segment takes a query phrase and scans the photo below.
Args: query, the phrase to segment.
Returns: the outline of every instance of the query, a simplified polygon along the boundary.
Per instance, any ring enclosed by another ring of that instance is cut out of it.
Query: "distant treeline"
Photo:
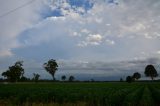
[[[56,61],[57,60],[51,59],[49,60],[42,65],[45,70],[52,76],[52,80],[43,80],[41,79],[40,81],[40,75],[37,73],[33,73],[33,78],[30,78],[32,79],[25,77],[27,76],[24,76],[25,71],[23,67],[23,61],[19,61],[15,62],[15,64],[11,66],[9,66],[8,70],[4,71],[2,74],[2,75],[4,78],[5,79],[0,79],[1,82],[7,82],[5,81],[10,82],[34,82],[32,81],[37,82],[39,81],[44,82],[48,82],[59,81],[55,79],[55,73],[58,69],[58,65]],[[145,68],[144,73],[146,77],[150,77],[152,80],[153,81],[156,76],[157,78],[158,74],[156,70],[153,65],[147,65]],[[130,82],[128,83],[139,80],[141,78],[141,74],[139,72],[135,72],[135,73],[132,74],[134,75],[128,76],[126,77],[125,81]],[[72,75],[67,78],[64,74],[62,77],[61,75],[61,81],[70,81],[68,82],[76,81],[74,76],[72,76]],[[95,82],[95,80],[93,79],[90,80],[90,81],[87,82]],[[120,78],[120,81],[122,82],[125,80],[122,78]]]

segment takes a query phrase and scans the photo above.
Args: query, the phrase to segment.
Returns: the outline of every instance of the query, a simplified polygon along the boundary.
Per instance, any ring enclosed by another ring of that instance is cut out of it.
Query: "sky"
[[[50,59],[56,59],[59,65],[59,69],[56,73],[55,77],[58,79],[63,75],[69,76],[70,75],[74,75],[77,80],[88,80],[92,79],[99,80],[118,80],[134,73],[135,72],[140,72],[144,78],[144,70],[147,64],[153,64],[160,74],[159,62],[160,63],[160,21],[160,0],[88,0],[0,0],[0,73],[6,70],[18,60],[23,60],[24,62],[25,76],[32,78],[33,73],[39,73],[42,79],[51,79],[52,77],[43,69],[43,63],[48,61]]]

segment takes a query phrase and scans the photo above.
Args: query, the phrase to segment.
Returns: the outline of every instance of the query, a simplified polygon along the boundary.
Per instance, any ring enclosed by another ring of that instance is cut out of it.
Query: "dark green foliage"
[[[156,84],[158,85],[153,85],[155,86],[151,85],[150,84],[149,88],[151,92],[153,98],[155,102],[155,106],[159,106],[160,102],[160,85]]]
[[[153,78],[158,76],[158,74],[156,70],[153,65],[147,65],[145,69],[145,70],[144,74],[148,77],[151,77],[152,80],[155,79]]]
[[[75,77],[74,76],[70,76],[68,80],[71,82],[74,81]]]
[[[138,105],[139,101],[141,98],[142,93],[143,93],[144,88],[145,87],[141,86],[137,88],[130,93],[126,94],[125,98],[123,102],[123,106],[130,106],[130,105],[134,106]]]
[[[55,76],[54,78],[55,73],[58,69],[58,65],[56,61],[57,60],[52,59],[51,58],[48,62],[43,64],[43,66],[47,72],[51,74],[53,79],[54,80],[55,80]]]
[[[22,76],[19,81],[23,82],[30,81],[30,79],[24,76]]]
[[[33,73],[33,81],[38,82],[40,75],[35,73]]]
[[[155,106],[154,103],[154,102],[151,91],[150,90],[148,87],[149,86],[145,86],[140,100],[139,103],[141,106]]]
[[[66,80],[66,76],[64,74],[61,78],[61,80],[65,81]]]
[[[133,74],[132,78],[136,80],[140,79],[141,78],[141,74],[137,72]]]
[[[133,79],[131,76],[127,76],[126,78],[126,82],[131,83]]]
[[[153,106],[151,105],[156,106],[159,104],[160,92],[159,87],[160,89],[160,84],[158,83],[144,83],[142,82],[130,84],[126,83],[116,83],[118,82],[112,83],[94,83],[96,82],[90,83],[64,83],[60,82],[62,83],[41,83],[35,84],[31,83],[25,84],[7,84],[9,85],[0,84],[0,103],[1,105],[1,101],[9,102],[14,105],[19,105],[19,106],[27,102],[28,103],[32,104],[33,103],[43,103],[41,104],[54,103],[62,104],[69,103],[73,103],[77,105],[78,106],[79,102],[83,102],[87,104],[84,106],[133,106],[131,105],[138,106],[142,106],[140,105],[147,106],[145,105]],[[64,106],[66,105],[61,105]]]
[[[5,72],[2,73],[2,76],[7,77],[8,81],[15,82],[20,80],[21,78],[22,76],[23,78],[24,70],[22,66],[23,66],[23,61],[17,61],[14,65],[9,67],[9,69]]]
[[[120,82],[123,82],[123,78],[120,78]]]

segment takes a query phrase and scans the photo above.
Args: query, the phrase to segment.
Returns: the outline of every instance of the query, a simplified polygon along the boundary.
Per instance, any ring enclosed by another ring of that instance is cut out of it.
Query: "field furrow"
[[[82,83],[77,82],[73,83],[42,83],[34,84],[36,83],[20,84],[0,84],[0,106],[7,106],[12,104],[16,106],[18,105],[21,106],[31,106],[37,105],[37,106],[41,105],[46,106],[44,105],[53,106],[51,105],[58,106],[110,106],[158,106],[160,103],[160,85],[159,83],[147,82],[149,83],[143,82],[139,82],[131,83],[131,84],[123,82],[119,83],[118,82],[112,83],[104,83],[98,82],[92,83],[90,82],[86,83]]]

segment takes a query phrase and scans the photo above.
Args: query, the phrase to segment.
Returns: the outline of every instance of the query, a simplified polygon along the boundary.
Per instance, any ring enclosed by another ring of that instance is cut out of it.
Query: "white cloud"
[[[57,1],[50,5],[52,8],[52,10],[60,8],[64,16],[57,17],[53,16],[54,17],[49,17],[41,22],[37,25],[30,29],[29,30],[30,33],[21,35],[22,36],[28,36],[26,40],[30,46],[35,45],[40,45],[44,43],[53,42],[53,41],[59,43],[58,40],[64,39],[63,43],[64,42],[68,42],[73,44],[67,46],[70,46],[86,47],[86,50],[84,47],[83,51],[87,51],[89,57],[99,57],[97,56],[112,58],[110,57],[117,59],[118,58],[122,59],[138,57],[140,55],[141,57],[141,51],[144,51],[148,53],[155,50],[160,49],[157,45],[159,41],[158,37],[160,32],[160,26],[156,23],[160,22],[159,15],[160,17],[159,8],[159,1],[154,2],[149,0],[143,1],[137,1],[131,0],[129,1],[125,0],[119,1],[119,5],[109,5],[102,0],[98,1],[93,1],[95,2],[92,8],[82,14],[79,12],[77,12],[79,8],[84,9],[80,7],[76,8],[77,7],[71,7],[69,3],[65,0],[63,0],[62,4]],[[76,57],[83,57],[84,54],[82,52],[81,54],[76,52],[77,53]],[[91,45],[96,47],[100,51],[104,51],[100,53],[95,49],[92,49]],[[109,54],[106,57],[106,52]],[[145,39],[149,37],[151,39]],[[115,45],[114,47],[109,45]],[[92,50],[94,52],[88,52]],[[107,45],[108,47],[104,49]],[[124,53],[123,51],[128,51]],[[113,57],[110,55],[114,55]],[[117,54],[115,53],[120,52]]]
[[[114,45],[116,43],[112,40],[107,39],[106,42],[106,43],[110,45]]]
[[[13,10],[18,7],[19,7],[24,4],[29,2],[29,0],[20,0],[22,1],[16,0],[13,1],[7,0],[4,1],[2,0],[0,2],[0,15],[4,15],[1,17],[0,18],[0,45],[4,45],[2,46],[0,46],[0,57],[9,56],[13,55],[12,51],[11,51],[12,49],[20,47],[19,41],[16,39],[18,38],[20,33],[21,33],[25,30],[31,26],[39,20],[40,16],[39,18],[38,10],[40,10],[42,2],[43,1],[38,1],[32,2],[32,3],[25,6],[16,10],[17,11],[10,12],[9,14],[5,15],[5,13],[7,13],[12,10]]]
[[[102,36],[99,34],[92,34],[94,35],[90,35],[86,38],[86,42],[87,41],[90,43],[95,43],[93,42],[97,43],[101,43],[102,41]]]
[[[92,57],[101,56],[106,58],[106,51],[109,58],[112,54],[114,58],[120,57],[127,58],[135,57],[140,54],[141,51],[150,52],[155,50],[160,49],[158,45],[159,39],[160,27],[158,23],[160,22],[160,16],[159,9],[160,1],[154,1],[147,0],[137,1],[131,0],[129,1],[125,0],[117,1],[120,3],[117,5],[113,4],[109,4],[103,0],[93,0],[94,4],[88,11],[84,11],[84,7],[73,7],[65,0],[52,0],[53,5],[46,1],[46,3],[51,9],[53,11],[59,7],[64,16],[57,17],[55,16],[51,16],[45,19],[38,24],[34,25],[33,24],[39,17],[36,12],[31,10],[38,10],[36,4],[30,6],[29,5],[30,9],[26,8],[25,10],[19,12],[19,14],[15,16],[12,20],[16,20],[13,22],[9,20],[10,24],[3,24],[0,26],[7,26],[0,29],[6,31],[1,31],[9,34],[0,34],[3,35],[8,35],[6,39],[8,39],[10,35],[15,35],[12,37],[10,37],[10,40],[6,40],[6,42],[10,41],[11,44],[5,43],[5,44],[10,46],[5,49],[12,54],[11,50],[20,46],[21,45],[25,45],[25,47],[30,46],[37,46],[42,44],[47,43],[51,45],[51,42],[59,43],[58,41],[60,40],[64,42],[69,42],[69,46],[73,46],[77,47],[77,45],[83,47],[87,47],[86,49],[84,48],[83,51],[87,51],[88,55]],[[19,44],[17,37],[23,37],[22,42],[23,44]],[[97,51],[90,46],[95,46],[100,50]],[[79,55],[83,55],[78,53],[75,57],[84,57]],[[17,18],[21,13],[22,19]],[[5,22],[8,22],[8,19],[5,19]],[[119,52],[119,54],[113,53],[114,52]],[[113,45],[116,44],[114,47],[109,45]],[[124,54],[123,51],[128,51]],[[6,37],[0,37],[3,39]],[[145,39],[149,37],[151,39]],[[66,50],[64,46],[63,50],[64,49]],[[38,3],[38,5],[42,3]],[[16,27],[14,26],[16,23]],[[108,48],[104,47],[108,46]],[[118,48],[122,48],[121,50]],[[11,25],[12,27],[8,26]],[[100,51],[104,52],[98,52]]]
[[[158,53],[156,54],[160,54],[160,50],[156,52]]]
[[[81,41],[78,45],[78,46],[83,47],[90,45],[100,45],[101,41],[102,43],[103,37],[99,34],[92,34],[94,35],[91,34],[89,35],[85,38],[85,41]]]
[[[84,33],[89,34],[90,32],[90,31],[86,29],[82,29],[81,32]]]
[[[3,49],[5,50],[1,49],[3,50],[0,50],[0,57],[4,57],[9,56],[9,57],[13,55],[11,52],[11,50]]]

